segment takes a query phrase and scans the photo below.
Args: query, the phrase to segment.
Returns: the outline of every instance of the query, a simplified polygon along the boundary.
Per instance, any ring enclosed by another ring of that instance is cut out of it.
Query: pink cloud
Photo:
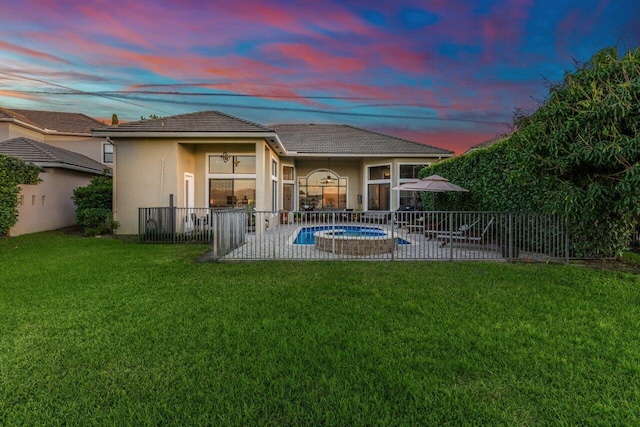
[[[40,60],[51,61],[59,63],[69,63],[65,60],[56,56],[39,51],[26,48],[0,40],[0,49],[16,53]]]
[[[348,73],[358,72],[362,71],[366,68],[366,64],[361,60],[343,56],[329,54],[310,46],[302,44],[270,44],[262,50],[269,55],[276,55],[276,57],[282,57],[287,66],[294,66],[302,62],[305,66],[310,68],[312,72],[317,73],[331,72]]]

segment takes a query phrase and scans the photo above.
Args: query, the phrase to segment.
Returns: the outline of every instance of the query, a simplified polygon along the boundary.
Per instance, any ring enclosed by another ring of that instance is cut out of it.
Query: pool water
[[[335,233],[335,236],[364,237],[372,237],[385,236],[386,232],[382,229],[370,227],[350,226],[319,226],[315,227],[304,227],[300,230],[293,243],[295,244],[308,245],[313,245],[315,242],[314,233],[320,231],[325,231],[335,229],[342,230]],[[410,244],[408,241],[398,238],[398,244]]]

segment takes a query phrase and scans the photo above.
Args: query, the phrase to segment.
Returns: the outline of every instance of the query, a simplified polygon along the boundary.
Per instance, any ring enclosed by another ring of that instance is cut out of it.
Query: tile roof
[[[115,126],[105,126],[98,128],[94,128],[94,132],[104,135],[115,135],[119,133],[140,132],[149,133],[160,132],[272,132],[272,130],[256,123],[216,111],[203,111],[201,112],[191,113],[154,119],[148,119],[122,124]]]
[[[0,108],[0,119],[10,119],[21,121],[36,127],[44,131],[54,131],[60,133],[76,133],[89,134],[92,128],[105,125],[103,123],[86,115],[79,113],[56,112],[46,111]]]
[[[353,154],[358,155],[377,154],[400,155],[404,154],[419,155],[453,155],[452,151],[410,141],[347,125],[317,124],[279,124],[271,126],[276,132],[287,151],[300,153],[315,154],[327,153],[338,154]]]
[[[468,148],[463,154],[466,154],[477,149],[489,147],[507,138],[514,132],[510,131],[508,132],[499,134],[487,140],[481,142]]]
[[[36,141],[32,139],[24,137],[19,137],[0,142],[0,154],[20,158],[27,162],[32,162],[40,166],[57,167],[78,170],[78,169],[101,174],[105,168],[110,169],[106,166],[87,157],[78,153]]]

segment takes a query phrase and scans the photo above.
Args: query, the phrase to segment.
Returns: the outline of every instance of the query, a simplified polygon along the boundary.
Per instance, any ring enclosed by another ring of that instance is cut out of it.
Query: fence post
[[[564,222],[565,226],[565,264],[569,264],[570,259],[570,255],[569,253],[570,249],[569,240],[569,225],[565,218]]]
[[[395,237],[395,212],[390,212],[391,226],[391,240],[392,244],[391,257],[391,261],[394,261],[394,255],[396,250],[397,241]],[[426,218],[424,222],[426,223]]]
[[[449,213],[449,227],[450,239],[449,243],[450,253],[449,260],[452,261],[453,259],[453,213],[451,210]]]
[[[510,262],[512,261],[513,248],[513,213],[509,211],[509,216],[508,225],[509,223],[508,240],[507,245],[508,255],[507,259],[509,263]]]
[[[218,228],[218,216],[217,212],[211,211],[211,223],[213,235],[213,244],[212,248],[213,256],[215,260],[218,260],[219,251],[218,250],[218,241],[219,237]]]

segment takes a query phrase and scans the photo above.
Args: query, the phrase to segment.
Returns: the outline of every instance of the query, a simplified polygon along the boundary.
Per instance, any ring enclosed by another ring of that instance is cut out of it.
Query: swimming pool
[[[334,234],[335,236],[356,237],[371,237],[373,238],[387,235],[387,232],[379,228],[358,226],[318,226],[314,227],[305,227],[301,228],[293,242],[294,244],[307,245],[315,245],[315,239],[314,234],[319,231],[336,230]],[[409,244],[411,243],[398,237],[398,244]]]

